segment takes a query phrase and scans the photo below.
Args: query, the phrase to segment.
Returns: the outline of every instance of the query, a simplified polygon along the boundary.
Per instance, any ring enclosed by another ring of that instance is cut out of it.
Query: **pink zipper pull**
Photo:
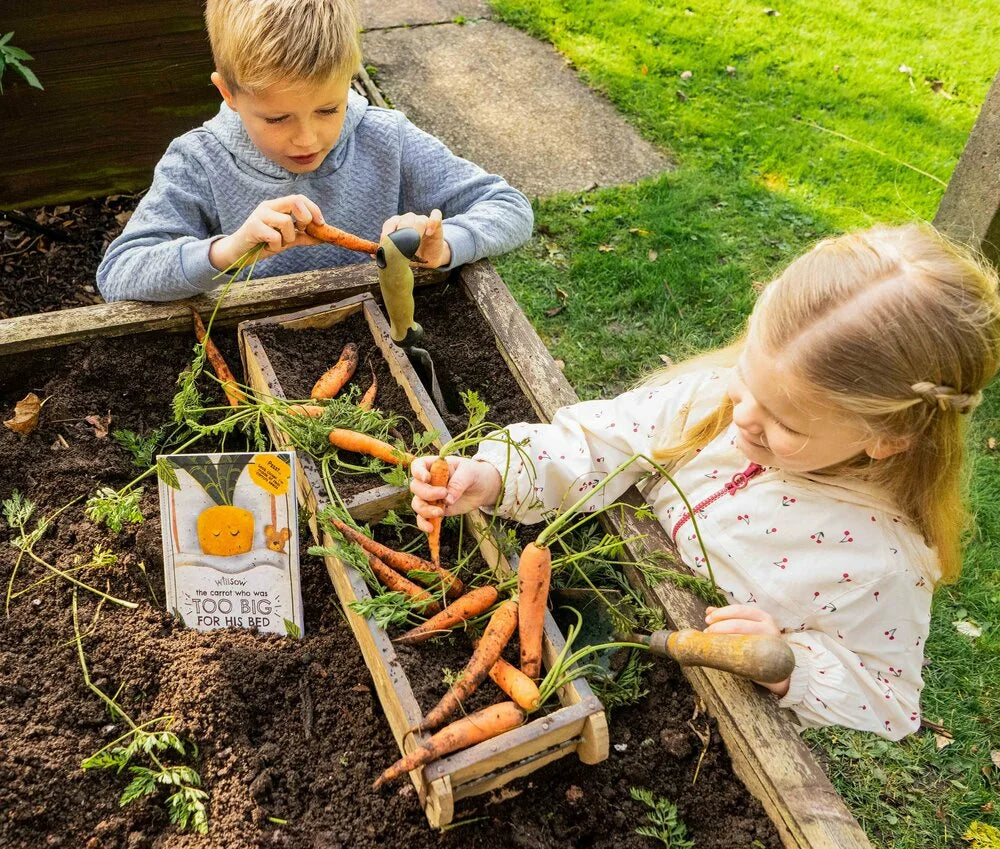
[[[746,487],[751,479],[764,471],[764,467],[755,463],[750,463],[746,470],[742,472],[734,474],[729,482],[725,484],[726,491],[731,495],[735,495],[737,491]]]

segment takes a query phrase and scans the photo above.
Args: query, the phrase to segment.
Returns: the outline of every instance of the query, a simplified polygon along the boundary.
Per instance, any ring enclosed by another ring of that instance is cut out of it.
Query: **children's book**
[[[201,630],[231,627],[256,628],[263,632],[301,636],[303,628],[294,472],[295,452],[161,455],[157,458],[167,605],[186,625]]]

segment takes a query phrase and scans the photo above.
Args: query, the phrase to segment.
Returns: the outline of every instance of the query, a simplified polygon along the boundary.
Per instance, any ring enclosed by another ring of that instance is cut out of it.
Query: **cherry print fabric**
[[[779,705],[792,709],[802,727],[838,724],[898,739],[918,729],[923,649],[929,626],[932,587],[937,575],[936,557],[913,528],[877,492],[859,482],[819,475],[789,475],[770,467],[732,495],[726,493],[695,513],[718,583],[733,604],[758,604],[773,616],[797,658],[789,689]],[[651,456],[657,444],[670,444],[686,428],[714,410],[724,397],[728,370],[716,369],[684,375],[663,386],[633,390],[612,400],[583,402],[560,410],[550,425],[520,424],[507,429],[514,442],[522,442],[523,458],[501,441],[484,442],[476,458],[492,463],[506,480],[498,513],[530,524],[572,504],[635,452]],[[715,495],[750,464],[736,447],[736,429],[732,426],[704,448],[669,470],[693,506]],[[669,534],[685,513],[683,501],[670,484],[658,477],[645,487],[644,494]],[[583,509],[592,510],[611,503],[650,473],[651,465],[639,460],[617,477]],[[707,573],[691,520],[678,527],[675,541],[681,558],[699,574]]]

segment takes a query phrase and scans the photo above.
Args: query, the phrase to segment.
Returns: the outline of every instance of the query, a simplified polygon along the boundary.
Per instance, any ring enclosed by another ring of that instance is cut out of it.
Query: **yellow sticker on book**
[[[257,456],[248,468],[251,479],[263,489],[274,495],[282,495],[286,493],[291,476],[291,469],[288,463],[273,455],[263,454]]]

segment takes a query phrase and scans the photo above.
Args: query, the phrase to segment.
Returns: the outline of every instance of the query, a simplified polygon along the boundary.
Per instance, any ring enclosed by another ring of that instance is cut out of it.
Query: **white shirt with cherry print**
[[[735,445],[736,429],[732,427],[670,472],[693,505],[718,585],[734,604],[758,604],[774,618],[795,655],[796,665],[781,705],[794,711],[801,726],[843,725],[897,740],[918,728],[923,648],[929,626],[932,586],[938,572],[937,558],[916,530],[871,488],[851,481],[785,473],[776,468],[756,469],[736,487],[732,476],[748,471],[749,463]],[[567,508],[635,452],[651,456],[655,445],[675,440],[683,429],[714,410],[724,396],[728,370],[716,369],[683,375],[661,386],[634,390],[608,401],[587,401],[559,410],[551,424],[518,424],[507,429],[515,442],[525,441],[526,463],[501,440],[484,442],[476,458],[491,462],[506,479],[499,513],[530,524],[540,521],[546,512]],[[669,483],[656,478],[640,485],[666,531],[676,531],[675,541],[683,561],[705,575],[704,558],[680,497]],[[611,503],[650,472],[651,466],[639,460],[599,492],[589,510]]]

